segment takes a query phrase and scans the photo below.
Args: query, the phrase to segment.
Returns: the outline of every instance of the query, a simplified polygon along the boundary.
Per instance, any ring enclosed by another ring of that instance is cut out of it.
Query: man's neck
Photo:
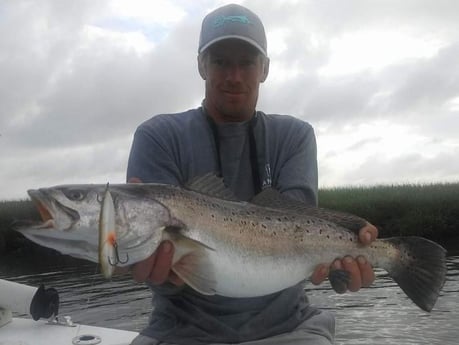
[[[202,102],[202,106],[205,110],[206,114],[216,123],[218,124],[223,123],[239,123],[248,121],[252,119],[255,114],[255,109],[250,115],[244,114],[238,114],[226,115],[221,113],[214,107],[213,107],[207,103],[205,99]]]

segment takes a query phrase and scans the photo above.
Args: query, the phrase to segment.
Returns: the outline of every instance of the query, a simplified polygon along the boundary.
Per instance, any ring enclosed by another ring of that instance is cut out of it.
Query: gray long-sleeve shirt
[[[253,120],[243,123],[229,123],[212,125],[202,107],[181,113],[158,115],[140,125],[135,134],[128,165],[127,178],[135,177],[146,183],[151,182],[184,185],[195,177],[211,172],[221,173],[227,186],[242,200],[250,200],[257,189],[270,186],[291,197],[313,205],[317,205],[317,158],[315,136],[312,128],[308,123],[287,115],[268,115],[257,111]],[[303,290],[303,283],[274,294],[255,298],[236,299],[219,296],[203,296],[187,286],[177,287],[170,284],[159,286],[151,286],[154,292],[154,308],[149,326],[140,333],[159,340],[179,344],[235,343],[257,339],[291,331],[306,319],[318,312],[309,305]],[[254,186],[253,174],[258,174],[260,186]]]

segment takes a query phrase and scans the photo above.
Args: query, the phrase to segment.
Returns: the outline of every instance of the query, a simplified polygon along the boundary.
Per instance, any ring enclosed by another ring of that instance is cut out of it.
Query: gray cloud
[[[192,31],[197,36],[196,20],[177,26],[169,35],[169,39],[161,43],[150,52],[143,55],[116,45],[110,39],[102,37],[89,41],[83,36],[84,26],[72,27],[73,31],[68,33],[68,47],[54,47],[45,52],[41,60],[34,59],[35,53],[22,51],[24,59],[31,60],[31,65],[12,57],[4,68],[12,74],[19,72],[19,77],[14,78],[13,85],[3,85],[9,91],[2,94],[2,103],[6,105],[1,112],[3,130],[9,137],[13,145],[22,146],[45,147],[58,145],[63,146],[101,142],[110,137],[131,133],[137,124],[156,113],[176,111],[191,105],[202,96],[202,86],[197,77],[195,44],[185,37]],[[60,52],[57,57],[52,52],[56,50]],[[29,71],[42,71],[39,73],[29,73]]]
[[[447,178],[453,178],[457,175],[451,172],[459,171],[459,161],[455,158],[459,156],[459,149],[457,148],[432,157],[420,153],[413,153],[405,154],[392,158],[380,155],[367,160],[353,170],[346,173],[344,179],[352,182],[352,184],[359,184],[366,185],[386,183],[424,183],[443,182]]]
[[[187,14],[171,24],[143,22],[128,26],[130,18],[111,18],[110,1],[36,1],[19,0],[3,2],[0,12],[0,155],[0,179],[9,183],[0,192],[0,199],[24,194],[26,188],[56,183],[123,181],[131,138],[136,126],[149,117],[159,113],[175,112],[197,106],[203,96],[203,84],[196,69],[196,49],[201,20],[204,14],[222,2],[210,0],[192,4],[183,0],[175,2]],[[458,110],[449,106],[449,102],[459,95],[459,68],[456,61],[459,54],[459,29],[457,25],[459,2],[419,0],[371,2],[365,1],[303,1],[275,2],[267,6],[264,0],[254,0],[243,2],[261,16],[269,33],[281,33],[281,42],[286,49],[277,52],[272,45],[272,74],[262,87],[259,108],[268,112],[293,114],[310,122],[317,127],[324,126],[328,129],[318,136],[320,146],[321,135],[344,133],[344,126],[354,126],[381,118],[393,124],[410,125],[412,133],[429,138],[436,155],[428,157],[421,152],[403,152],[396,156],[383,156],[377,161],[364,159],[356,171],[348,173],[331,164],[335,153],[343,155],[370,147],[380,138],[369,139],[355,138],[355,142],[326,155],[321,163],[321,173],[327,181],[333,181],[334,173],[341,183],[360,181],[375,183],[400,179],[459,179],[453,156],[457,151]],[[377,70],[367,70],[335,76],[321,76],[318,70],[330,61],[332,50],[331,40],[360,31],[403,29],[418,37],[434,38],[442,41],[444,47],[431,57],[401,61]],[[144,30],[145,40],[152,39],[150,49],[140,52],[127,43],[126,33],[134,34],[136,30]],[[101,30],[97,35],[92,30]]]
[[[390,97],[389,106],[390,111],[396,111],[407,110],[414,111],[423,110],[427,112],[435,111],[450,99],[459,96],[459,67],[457,60],[459,53],[459,43],[455,43],[440,50],[437,55],[429,59],[425,59],[400,66],[395,67],[390,73],[397,75],[397,83]]]

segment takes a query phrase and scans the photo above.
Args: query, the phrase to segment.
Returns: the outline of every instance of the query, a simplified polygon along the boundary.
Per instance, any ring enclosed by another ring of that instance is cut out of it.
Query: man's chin
[[[243,108],[238,108],[234,107],[231,109],[224,109],[227,110],[221,113],[224,119],[229,122],[243,122],[249,120],[252,116],[254,111],[248,111],[247,109]]]

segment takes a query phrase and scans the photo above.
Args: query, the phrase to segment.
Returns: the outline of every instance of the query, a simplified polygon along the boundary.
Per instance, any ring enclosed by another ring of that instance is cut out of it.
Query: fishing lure
[[[125,260],[121,260],[119,255],[116,230],[115,217],[115,208],[112,196],[109,190],[109,185],[108,182],[101,203],[101,209],[99,221],[99,262],[101,266],[101,271],[105,278],[111,278],[117,264],[125,264],[129,259],[127,255]]]

